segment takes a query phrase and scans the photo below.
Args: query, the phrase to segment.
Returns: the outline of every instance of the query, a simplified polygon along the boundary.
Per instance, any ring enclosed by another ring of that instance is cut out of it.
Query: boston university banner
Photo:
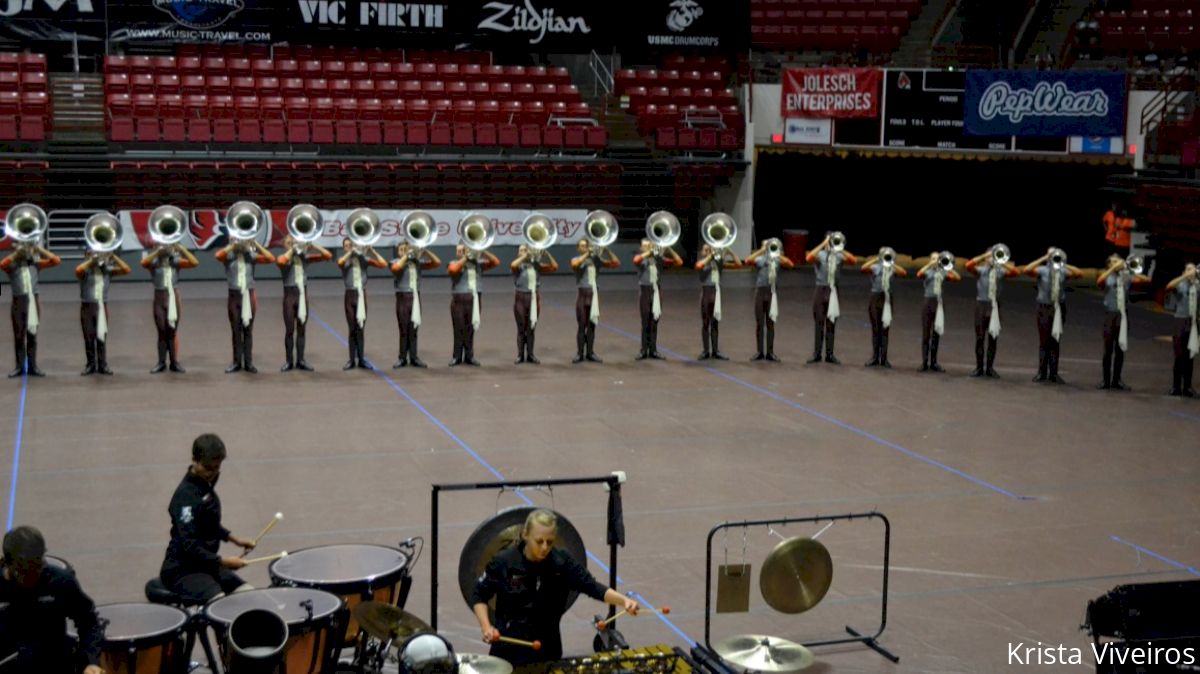
[[[964,126],[967,134],[975,135],[1043,137],[1092,136],[1122,136],[1125,131],[1125,75],[1121,73],[1070,72],[1062,71],[1006,71],[968,70],[966,81]]]

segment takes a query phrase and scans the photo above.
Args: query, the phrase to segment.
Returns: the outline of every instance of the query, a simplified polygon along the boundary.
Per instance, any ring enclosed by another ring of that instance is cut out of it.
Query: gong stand
[[[713,539],[717,533],[733,528],[768,527],[778,525],[878,519],[884,524],[881,605],[880,621],[877,629],[873,635],[865,635],[850,626],[844,626],[850,637],[809,642],[804,642],[804,646],[811,647],[849,643],[862,643],[893,662],[898,662],[899,658],[879,644],[877,640],[885,629],[887,616],[888,581],[890,558],[890,522],[886,516],[876,511],[872,512],[798,518],[788,518],[722,523],[712,528],[707,537],[706,550],[704,647],[696,646],[702,656],[719,661],[710,641],[712,600]]]
[[[608,484],[611,499],[619,500],[622,477],[615,474],[601,477],[548,479],[539,480],[444,484],[433,484],[431,495],[431,595],[430,626],[437,632],[439,573],[438,569],[439,531],[439,497],[441,492],[518,489],[527,488]],[[609,587],[618,587],[617,574],[618,544],[610,541],[609,572]],[[612,508],[606,507],[606,532],[613,532],[621,518],[613,518]],[[608,618],[616,615],[616,607],[608,606]],[[615,622],[607,629],[614,631]]]

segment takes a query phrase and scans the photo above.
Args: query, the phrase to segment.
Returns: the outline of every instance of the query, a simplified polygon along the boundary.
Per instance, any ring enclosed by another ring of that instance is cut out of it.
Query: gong
[[[806,611],[817,605],[826,594],[831,584],[833,567],[830,554],[824,545],[811,538],[795,537],[780,542],[767,556],[760,572],[760,590],[766,603],[777,611],[788,614],[794,614]]]
[[[476,583],[496,554],[505,548],[518,546],[527,516],[537,508],[529,506],[521,506],[503,510],[481,524],[468,538],[460,555],[458,578],[464,600],[469,604]],[[557,537],[555,548],[565,552],[578,563],[586,568],[586,548],[576,528],[559,512],[547,508],[557,517]],[[573,605],[578,595],[574,590],[568,594],[564,610]],[[489,604],[489,611],[494,613],[494,598]]]

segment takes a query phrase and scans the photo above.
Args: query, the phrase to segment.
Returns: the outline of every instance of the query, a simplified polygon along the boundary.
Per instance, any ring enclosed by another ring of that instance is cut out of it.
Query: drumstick
[[[276,560],[287,556],[289,552],[283,551],[278,554],[243,560],[246,565],[263,562],[267,562]]]
[[[498,636],[494,641],[512,644],[531,648],[536,651],[541,649],[542,643],[538,640],[532,641],[528,641],[502,636]]]
[[[283,519],[283,512],[277,512],[269,523],[264,528],[253,540],[254,545],[257,546],[262,537],[266,535],[279,521]]]
[[[624,615],[628,615],[627,610],[622,610],[622,611],[609,618],[596,622],[596,628],[602,630],[606,628],[607,626],[618,618]],[[670,613],[670,607],[663,606],[653,612],[659,612],[665,615]]]

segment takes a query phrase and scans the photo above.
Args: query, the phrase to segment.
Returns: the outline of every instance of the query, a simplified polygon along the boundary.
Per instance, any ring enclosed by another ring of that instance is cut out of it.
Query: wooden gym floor
[[[660,346],[670,361],[636,363],[638,323],[633,276],[605,276],[597,350],[606,363],[573,367],[575,290],[566,277],[547,278],[537,348],[543,366],[516,366],[509,275],[488,277],[477,355],[485,367],[449,369],[448,281],[432,278],[426,285],[421,347],[428,371],[392,370],[397,336],[389,282],[373,280],[366,352],[383,370],[341,372],[346,355],[340,282],[314,283],[307,351],[316,374],[282,373],[279,284],[262,280],[254,350],[260,375],[224,375],[231,348],[222,283],[183,285],[182,376],[146,374],[156,357],[148,284],[114,284],[110,323],[111,378],[77,376],[83,364],[76,285],[44,285],[40,363],[48,378],[0,381],[0,482],[8,524],[34,524],[46,532],[51,552],[72,561],[85,588],[98,603],[142,600],[142,585],[158,571],[168,534],[167,501],[188,464],[191,439],[205,431],[221,433],[231,452],[219,485],[227,527],[252,537],[277,510],[286,518],[262,543],[261,553],[344,542],[392,543],[429,534],[430,483],[605,475],[623,469],[627,544],[620,554],[621,585],[671,615],[620,620],[618,626],[634,646],[703,639],[705,536],[720,521],[880,511],[892,520],[891,579],[884,645],[902,658],[897,666],[859,646],[817,650],[817,672],[994,672],[1008,669],[1009,643],[1089,645],[1080,629],[1087,602],[1119,584],[1187,579],[1200,575],[1200,402],[1165,397],[1171,370],[1170,318],[1141,304],[1132,309],[1126,393],[1095,391],[1099,376],[1101,300],[1093,291],[1072,292],[1063,350],[1064,387],[1030,384],[1037,357],[1032,285],[1011,283],[1005,288],[997,381],[973,379],[973,282],[949,287],[941,375],[919,374],[919,285],[900,283],[891,340],[892,372],[861,367],[869,353],[865,277],[846,279],[836,346],[843,366],[804,366],[812,341],[810,270],[783,278],[777,349],[783,365],[749,363],[754,338],[748,274],[726,274],[722,345],[731,362],[699,365],[697,291],[693,273],[665,277]],[[822,604],[803,615],[781,615],[767,607],[757,589],[757,570],[780,537],[815,534],[817,526],[792,526],[717,537],[716,562],[753,564],[750,613],[714,615],[713,636],[761,632],[801,642],[844,635],[844,625],[872,632],[879,621],[882,530],[877,524],[843,521],[820,535],[835,561],[832,588]],[[442,500],[439,625],[461,651],[485,650],[455,582],[461,545],[477,525],[500,508],[531,503],[556,507],[580,529],[603,579],[605,495],[599,487],[548,491],[446,494]],[[584,599],[563,621],[567,653],[590,652],[590,617],[602,608]],[[428,620],[431,562],[427,553],[417,564],[409,609]],[[267,569],[258,565],[244,574],[255,586],[269,585]],[[8,363],[12,333],[0,329],[0,356]]]

